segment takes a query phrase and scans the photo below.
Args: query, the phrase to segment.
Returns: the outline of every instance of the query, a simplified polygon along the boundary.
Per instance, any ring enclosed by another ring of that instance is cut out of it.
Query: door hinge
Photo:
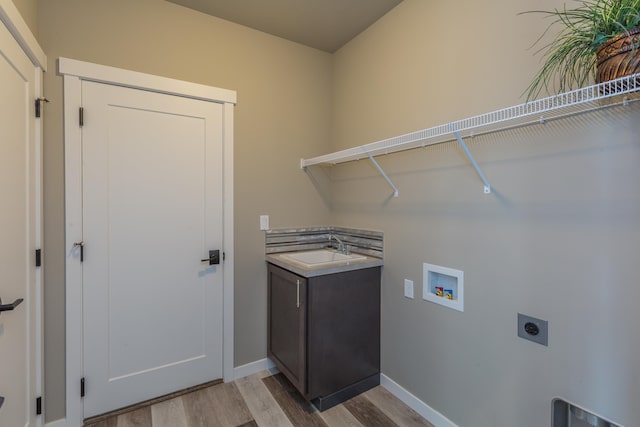
[[[42,413],[42,397],[37,397],[36,402],[36,415],[41,415]]]
[[[226,253],[224,252],[223,251],[222,256],[223,261],[225,261],[226,257]]]
[[[85,379],[83,376],[80,381],[80,396],[81,398],[85,397]]]
[[[41,249],[36,249],[35,252],[35,266],[37,267],[41,267],[42,263],[41,256]]]
[[[35,116],[36,118],[40,118],[41,116],[41,112],[42,102],[47,103],[50,101],[49,100],[43,97],[40,97],[35,99]]]
[[[83,127],[84,123],[84,109],[85,108],[81,107],[79,109],[79,126],[82,127]]]
[[[75,242],[73,245],[74,248],[79,247],[80,253],[80,262],[83,262],[84,260],[84,242],[82,241],[78,242]]]

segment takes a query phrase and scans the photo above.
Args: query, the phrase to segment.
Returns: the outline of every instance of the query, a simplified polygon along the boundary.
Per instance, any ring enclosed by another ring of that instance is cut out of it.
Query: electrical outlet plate
[[[406,279],[404,281],[404,296],[407,298],[414,299],[414,283],[412,280]]]
[[[546,346],[548,346],[548,321],[547,321],[518,313],[518,336],[536,343]]]
[[[267,231],[265,230],[269,230],[269,215],[260,215],[260,230]]]

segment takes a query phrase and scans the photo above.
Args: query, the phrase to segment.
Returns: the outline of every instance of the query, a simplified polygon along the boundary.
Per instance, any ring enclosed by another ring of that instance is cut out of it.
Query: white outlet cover
[[[269,230],[269,215],[260,215],[260,230]]]
[[[414,299],[414,283],[412,280],[406,279],[404,281],[404,296],[407,298]]]

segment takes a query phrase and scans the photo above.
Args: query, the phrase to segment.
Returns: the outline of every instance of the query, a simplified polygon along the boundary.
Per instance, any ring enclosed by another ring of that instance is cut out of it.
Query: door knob
[[[5,398],[1,396],[0,397],[0,408],[1,408],[4,402]]]
[[[209,258],[203,259],[202,258],[201,262],[208,262],[210,266],[211,265],[215,265],[220,264],[220,251],[218,250],[209,250]]]
[[[11,311],[15,309],[19,304],[23,302],[23,298],[16,299],[13,303],[9,304],[2,304],[2,300],[0,297],[0,313],[6,311]]]

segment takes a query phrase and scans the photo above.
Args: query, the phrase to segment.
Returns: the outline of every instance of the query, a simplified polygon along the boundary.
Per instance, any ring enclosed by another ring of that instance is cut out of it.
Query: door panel
[[[302,395],[307,396],[307,301],[308,283],[307,279],[296,275],[279,267],[268,264],[268,355],[274,362],[278,368],[298,390]]]
[[[82,92],[85,120],[83,131],[83,229],[84,255],[83,270],[84,350],[86,383],[85,418],[201,383],[222,377],[222,265],[212,266],[202,262],[209,250],[222,248],[222,106],[214,103],[98,83],[82,82]]]
[[[37,305],[30,305],[35,299],[35,269],[30,255],[34,249],[33,242],[37,231],[35,225],[35,156],[34,119],[30,117],[31,100],[35,98],[34,92],[35,69],[2,23],[0,23],[0,115],[2,122],[0,126],[0,200],[2,204],[0,211],[0,296],[3,304],[10,304],[21,297],[25,301],[14,309],[0,314],[0,396],[4,398],[0,413],[0,426],[30,426],[35,424],[31,403],[36,391],[35,336]]]

